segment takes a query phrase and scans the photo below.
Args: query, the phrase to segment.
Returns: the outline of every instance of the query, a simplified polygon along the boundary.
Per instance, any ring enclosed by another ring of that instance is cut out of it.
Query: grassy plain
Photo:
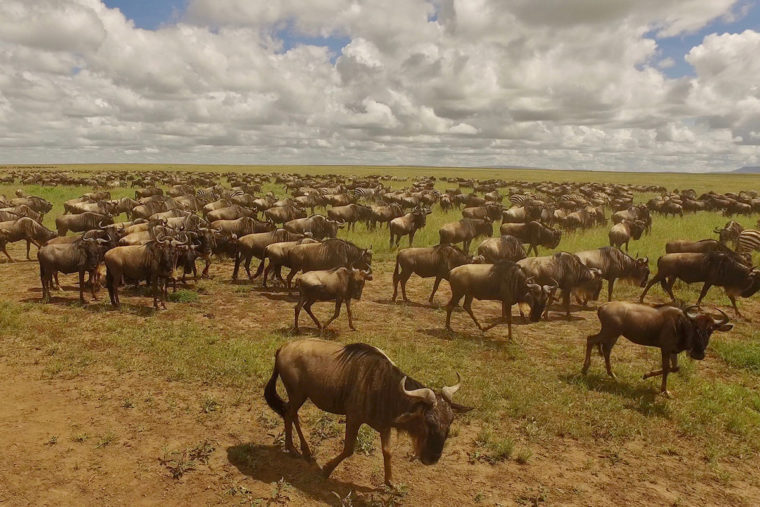
[[[49,305],[40,304],[36,262],[0,263],[0,363],[32,374],[32,379],[60,388],[125,382],[134,391],[101,394],[100,403],[113,428],[131,412],[116,408],[134,404],[153,419],[187,430],[169,437],[159,426],[145,426],[169,442],[188,444],[209,427],[219,442],[229,446],[226,457],[217,452],[208,468],[194,461],[203,472],[187,471],[183,490],[155,464],[147,467],[142,478],[173,492],[175,501],[213,492],[204,500],[225,502],[272,500],[275,493],[263,468],[272,465],[290,486],[290,501],[336,503],[333,491],[343,499],[352,490],[364,502],[496,504],[503,503],[713,503],[756,504],[760,493],[760,479],[756,472],[760,450],[760,353],[757,330],[751,321],[741,320],[730,334],[715,335],[704,362],[683,359],[682,371],[669,380],[675,399],[667,400],[657,394],[658,380],[641,381],[641,374],[658,365],[659,353],[620,341],[612,353],[617,380],[606,378],[601,358],[595,356],[588,376],[579,375],[585,337],[599,329],[593,309],[576,311],[569,322],[555,311],[549,321],[515,327],[515,343],[506,342],[506,329],[498,327],[482,336],[463,312],[455,314],[452,334],[442,330],[449,287],[444,283],[433,307],[424,304],[432,281],[413,278],[409,283],[412,305],[390,303],[394,250],[388,247],[387,229],[369,233],[360,224],[355,232],[340,235],[375,251],[375,278],[355,308],[358,332],[349,332],[343,315],[328,337],[347,343],[361,341],[381,347],[403,370],[435,388],[452,381],[456,370],[466,379],[459,400],[478,408],[455,422],[446,460],[434,468],[404,462],[404,450],[396,449],[394,462],[403,478],[401,492],[372,493],[365,488],[380,484],[382,462],[374,433],[365,433],[361,443],[366,456],[353,456],[336,471],[336,480],[324,481],[302,463],[265,451],[280,438],[281,424],[259,396],[271,370],[274,351],[291,338],[293,299],[281,290],[263,291],[257,283],[230,283],[230,261],[214,264],[211,280],[200,281],[177,295],[167,312],[154,313],[141,293],[128,291],[123,310],[114,312],[104,300],[81,306],[74,291],[62,293]],[[724,191],[760,188],[760,176],[734,176],[418,168],[169,166],[185,170],[366,174],[460,176],[537,181],[596,181]],[[653,233],[631,244],[631,252],[649,256],[653,273],[666,240],[678,238],[704,239],[728,219],[712,212],[676,218],[655,217]],[[306,426],[317,446],[317,461],[323,463],[340,445],[342,431],[339,419],[306,409]],[[62,210],[62,202],[87,190],[75,187],[43,187],[32,185],[23,189],[56,203],[45,221],[48,227]],[[558,249],[576,251],[606,245],[606,226],[564,236]],[[440,224],[459,219],[459,212],[442,213],[437,206],[426,227],[415,239],[415,245],[435,245]],[[108,429],[98,441],[112,435],[158,460],[153,448],[127,430]],[[183,401],[159,406],[145,401],[145,389],[165,390]],[[159,166],[61,166],[56,170],[155,169]],[[499,315],[497,305],[475,302],[475,313],[489,321]],[[744,314],[755,322],[760,316],[760,308],[755,299],[739,301]],[[619,284],[615,298],[633,300],[641,289]],[[676,295],[694,302],[699,287],[676,286]],[[706,300],[727,310],[728,300],[714,287]],[[71,441],[94,428],[63,425]],[[471,479],[453,488],[447,478],[450,474]],[[664,301],[662,290],[653,287],[648,301]],[[248,432],[233,434],[241,418],[251,425]],[[118,447],[112,447],[123,465],[131,458]],[[91,450],[79,459],[102,463]],[[327,315],[329,305],[316,305],[317,315]],[[113,192],[114,197],[133,194],[127,187]],[[11,193],[19,185],[2,185],[0,193]],[[245,491],[229,494],[246,478]],[[314,477],[303,482],[290,470]],[[109,484],[104,471],[94,484]],[[13,246],[12,255],[22,258],[20,245]],[[753,226],[758,217],[753,216],[740,221]],[[79,484],[77,473],[66,477]],[[130,498],[127,492],[110,500]]]

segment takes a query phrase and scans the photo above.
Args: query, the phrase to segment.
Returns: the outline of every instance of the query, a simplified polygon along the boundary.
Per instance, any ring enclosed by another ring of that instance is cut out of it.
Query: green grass
[[[732,366],[745,369],[756,374],[760,374],[760,342],[756,341],[747,342],[743,341],[739,342],[736,341],[728,342],[717,341],[712,344],[712,349],[725,361]],[[753,334],[753,339],[756,340],[757,336]]]

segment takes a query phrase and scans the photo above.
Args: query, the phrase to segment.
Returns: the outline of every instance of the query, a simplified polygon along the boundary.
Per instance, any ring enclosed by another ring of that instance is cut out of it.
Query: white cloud
[[[749,30],[739,34],[710,35],[686,56],[697,77],[669,79],[661,71],[674,65],[672,58],[662,59],[651,33],[670,36],[696,31],[717,18],[743,15],[735,0],[624,0],[600,3],[590,0],[515,1],[508,4],[498,0],[390,0],[383,2],[344,0],[191,0],[182,21],[151,31],[138,29],[117,10],[105,7],[99,0],[4,0],[0,6],[0,144],[5,162],[122,161],[340,163],[515,165],[617,169],[695,169],[732,168],[758,159],[760,99],[759,33]],[[342,36],[350,41],[336,59],[326,47],[298,45],[286,51],[281,36],[288,32],[321,37]]]

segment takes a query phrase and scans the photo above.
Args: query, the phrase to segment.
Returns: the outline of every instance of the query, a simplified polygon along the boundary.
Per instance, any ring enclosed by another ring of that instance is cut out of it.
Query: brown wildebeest
[[[519,239],[509,235],[503,235],[499,237],[485,239],[478,247],[477,251],[479,256],[483,257],[486,263],[495,263],[504,260],[515,262],[526,257],[526,253]]]
[[[482,219],[488,216],[492,221],[496,221],[500,219],[502,215],[503,205],[496,203],[486,203],[485,205],[476,207],[469,207],[462,210],[462,214],[463,218],[473,218]]]
[[[276,229],[275,223],[269,222],[262,222],[250,217],[242,217],[232,220],[220,220],[211,222],[210,227],[227,233],[234,234],[239,237],[249,234],[272,231]]]
[[[638,220],[634,221],[623,220],[623,221],[612,226],[608,234],[610,245],[619,248],[625,243],[626,253],[628,250],[630,239],[639,240],[645,229],[645,225],[644,222]]]
[[[545,226],[537,221],[533,221],[526,223],[503,223],[500,228],[500,234],[513,236],[519,239],[522,243],[530,245],[526,253],[530,255],[531,250],[538,256],[537,248],[539,245],[546,248],[553,249],[559,245],[562,236],[562,232]]]
[[[400,217],[404,215],[403,211],[400,205],[396,203],[371,206],[371,213],[369,221],[369,229],[374,230],[379,222],[381,224],[384,223],[389,224],[391,220]]]
[[[395,301],[397,297],[398,284],[401,283],[403,301],[409,301],[406,294],[406,284],[412,274],[416,274],[424,278],[435,277],[433,289],[429,298],[431,304],[442,279],[448,280],[450,270],[467,263],[472,262],[472,257],[468,255],[457,247],[452,245],[445,244],[432,247],[418,248],[407,248],[398,252],[393,276],[394,292],[391,300]]]
[[[85,304],[84,293],[85,284],[84,273],[89,273],[92,295],[93,299],[97,299],[95,292],[96,286],[94,282],[96,277],[95,273],[103,254],[103,244],[108,242],[101,239],[79,239],[72,243],[49,244],[39,249],[37,255],[39,264],[42,287],[42,301],[50,301],[50,288],[53,283],[53,278],[60,272],[67,274],[76,272],[79,276],[79,285],[80,301]]]
[[[290,288],[293,277],[300,271],[304,272],[330,269],[338,267],[346,267],[366,270],[371,269],[372,249],[363,249],[350,242],[339,239],[329,239],[319,243],[298,245],[289,250],[287,265],[292,269],[287,278],[287,287]]]
[[[283,224],[289,221],[299,218],[306,218],[306,212],[304,209],[291,205],[285,205],[283,206],[278,206],[269,208],[265,210],[264,214],[267,220],[276,224]]]
[[[439,230],[439,243],[444,244],[450,244],[463,243],[463,250],[469,253],[469,247],[472,240],[480,236],[493,236],[493,224],[491,219],[487,217],[483,219],[470,219],[464,218],[456,222],[444,224]]]
[[[256,213],[256,210],[235,204],[230,206],[213,210],[209,212],[206,216],[207,221],[212,222],[222,220],[234,220],[243,217],[255,217]]]
[[[556,290],[556,286],[543,286],[530,282],[525,272],[516,264],[509,261],[502,261],[496,264],[469,264],[457,267],[451,270],[449,274],[449,282],[451,286],[452,296],[446,307],[447,312],[445,328],[451,332],[450,320],[452,311],[458,304],[461,298],[465,297],[463,307],[480,330],[484,332],[506,320],[508,325],[508,336],[512,340],[511,325],[511,306],[519,302],[527,303],[531,306],[530,321],[537,322],[543,312],[550,294]],[[502,305],[502,319],[487,327],[482,327],[473,314],[471,307],[474,298],[481,300],[501,301]]]
[[[160,298],[161,306],[165,309],[164,295],[159,286],[159,282],[170,278],[174,269],[177,255],[172,240],[159,238],[145,245],[131,246],[122,246],[111,249],[105,254],[104,259],[107,270],[106,283],[112,305],[116,307],[120,306],[118,287],[128,279],[136,281],[148,280],[152,287],[154,308],[158,309],[158,303]]]
[[[608,246],[596,249],[578,252],[575,254],[583,264],[590,268],[599,269],[601,278],[608,281],[608,301],[611,301],[615,280],[620,279],[637,284],[641,287],[645,287],[650,273],[647,257],[635,259],[617,248]]]
[[[274,231],[250,234],[243,236],[237,239],[238,249],[235,258],[235,266],[233,272],[232,279],[237,280],[239,268],[242,263],[250,280],[252,280],[259,276],[263,270],[264,249],[271,244],[281,242],[296,241],[305,237],[304,234],[299,234],[288,231],[284,229],[278,229]],[[250,265],[253,256],[262,260],[255,275],[251,276]]]
[[[306,218],[300,218],[289,221],[284,224],[284,229],[292,233],[301,234],[310,234],[314,239],[321,240],[327,238],[336,238],[339,229],[344,226],[337,221],[329,219],[322,215],[314,215]]]
[[[391,435],[394,428],[410,436],[417,457],[426,465],[435,464],[440,458],[455,412],[465,412],[472,409],[453,403],[452,398],[461,385],[444,387],[437,393],[404,374],[382,351],[369,345],[360,343],[348,345],[313,339],[285,343],[276,353],[273,373],[265,388],[264,395],[268,405],[285,420],[285,448],[293,454],[298,455],[293,443],[292,426],[296,428],[304,457],[311,457],[311,452],[300,427],[298,411],[306,400],[311,400],[319,409],[336,414],[345,415],[346,425],[344,448],[340,454],[323,466],[323,474],[328,477],[343,460],[353,454],[358,433],[362,424],[367,424],[380,433],[384,467],[384,482],[392,487],[391,448]],[[277,376],[281,377],[288,395],[288,403],[281,399],[276,390]]]
[[[360,221],[368,222],[371,218],[372,210],[367,206],[353,203],[342,206],[336,206],[326,211],[328,218],[337,222],[347,224],[347,230],[355,230],[356,223]]]
[[[285,281],[282,277],[281,272],[282,266],[292,268],[288,262],[288,255],[291,249],[299,245],[320,243],[320,242],[309,237],[294,241],[286,241],[273,243],[264,248],[263,257],[255,276],[259,276],[259,270],[263,269],[263,273],[262,286],[266,288],[270,270],[273,274],[272,279],[277,278],[285,285]],[[268,264],[264,267],[264,263],[268,260]]]
[[[350,305],[351,299],[361,299],[362,292],[366,281],[372,280],[371,270],[357,270],[349,268],[341,267],[328,270],[311,271],[302,275],[296,282],[296,286],[299,292],[299,300],[295,308],[294,330],[297,334],[299,330],[298,319],[302,307],[315,323],[321,332],[327,328],[331,322],[339,316],[341,305],[345,303],[350,330],[355,330],[353,323]],[[322,326],[318,320],[312,312],[311,307],[316,301],[335,301],[335,310],[333,316]]]
[[[0,250],[6,255],[10,262],[14,262],[6,248],[7,243],[11,243],[24,240],[26,241],[27,260],[31,260],[30,255],[30,245],[34,244],[38,249],[52,239],[56,237],[56,233],[48,229],[31,218],[27,217],[23,217],[16,220],[0,222]]]
[[[676,279],[680,279],[688,284],[698,282],[704,282],[701,292],[696,304],[699,305],[711,286],[723,287],[732,304],[737,316],[740,316],[735,300],[735,296],[750,297],[760,289],[760,269],[748,266],[737,261],[730,255],[719,252],[710,252],[706,254],[698,253],[684,253],[666,254],[658,259],[658,272],[646,286],[640,297],[641,303],[648,291],[658,281],[674,302],[676,300],[671,289]]]
[[[426,224],[426,216],[432,212],[429,210],[420,208],[400,217],[392,219],[389,223],[390,241],[390,247],[393,248],[395,239],[395,246],[398,247],[402,236],[408,235],[409,239],[409,245],[411,247],[415,233],[418,229],[423,228]]]
[[[681,351],[688,351],[691,358],[698,360],[704,359],[710,336],[715,331],[730,331],[733,326],[724,312],[720,311],[723,319],[719,320],[697,311],[697,307],[690,307],[684,310],[667,305],[657,307],[627,302],[608,302],[601,306],[597,312],[602,328],[598,333],[587,338],[586,353],[582,373],[586,374],[590,365],[592,348],[597,345],[604,357],[606,369],[609,376],[616,378],[611,369],[610,354],[620,334],[636,344],[660,348],[662,369],[645,374],[644,379],[654,376],[662,375],[661,393],[670,396],[667,390],[667,377],[669,373],[679,371],[677,356]]]
[[[58,216],[55,220],[56,228],[59,236],[65,236],[68,231],[77,232],[84,232],[90,230],[99,228],[103,226],[113,224],[113,219],[111,216],[98,213],[88,212],[79,214]]]
[[[550,256],[530,257],[519,260],[517,263],[529,277],[534,277],[537,283],[555,285],[562,290],[563,304],[567,318],[570,319],[570,297],[574,289],[583,286],[587,292],[589,284],[596,283],[596,293],[601,287],[601,280],[599,271],[585,266],[577,256],[568,252],[558,252]],[[548,319],[548,310],[551,302],[550,298],[546,313]]]

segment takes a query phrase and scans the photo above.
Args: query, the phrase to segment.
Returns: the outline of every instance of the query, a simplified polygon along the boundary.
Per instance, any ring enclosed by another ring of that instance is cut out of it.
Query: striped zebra
[[[745,230],[738,222],[731,220],[722,228],[715,228],[714,232],[718,234],[720,243],[725,244],[729,242],[734,242],[734,249],[738,249],[738,242],[740,234]]]
[[[760,251],[760,230],[752,229],[745,229],[740,232],[738,236],[736,252],[744,257],[751,262],[751,255],[753,251]]]
[[[526,201],[530,200],[535,198],[535,196],[531,194],[511,194],[509,197],[509,201],[518,206],[524,206]]]

